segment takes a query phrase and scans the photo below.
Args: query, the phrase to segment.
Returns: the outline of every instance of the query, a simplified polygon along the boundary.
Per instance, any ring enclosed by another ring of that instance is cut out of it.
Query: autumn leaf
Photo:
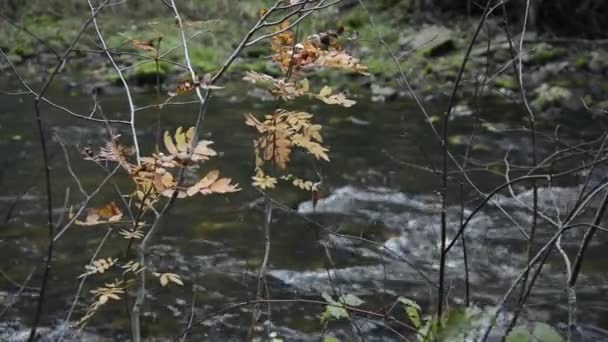
[[[120,267],[123,269],[124,269],[123,274],[123,275],[128,273],[130,272],[136,274],[144,270],[144,267],[139,263],[131,260],[126,264]]]
[[[126,239],[128,240],[133,239],[142,239],[144,235],[142,234],[144,233],[139,230],[127,230],[123,229],[118,233],[121,235]]]
[[[287,29],[290,25],[289,21],[285,20],[275,28],[275,32],[284,31],[274,35],[271,42],[273,51],[277,52],[281,52],[285,47],[291,48],[293,44],[294,40],[294,36],[292,31]]]
[[[135,39],[130,39],[129,42],[133,46],[137,49],[143,51],[157,53],[157,49],[154,44],[154,40],[149,40],[143,41]]]
[[[121,145],[119,142],[120,135],[113,135],[111,141],[100,147],[99,152],[95,153],[91,148],[85,146],[80,149],[81,154],[83,155],[85,160],[90,160],[99,163],[116,162],[125,170],[130,173],[136,166],[130,163],[129,159],[134,153],[134,149],[129,146]]]
[[[260,83],[261,85],[269,87],[271,92],[275,98],[287,101],[292,100],[307,93],[309,90],[309,83],[307,79],[301,81],[295,80],[288,80],[284,78],[277,78],[264,74],[251,71],[247,71],[243,79],[254,84]]]
[[[226,193],[237,192],[241,190],[238,186],[238,184],[231,184],[231,178],[219,178],[219,174],[220,174],[218,170],[214,170],[210,172],[196,183],[188,188],[185,193],[189,196],[192,196],[198,193],[205,195],[216,193]]]
[[[255,175],[257,176],[253,176],[252,179],[253,180],[252,185],[262,190],[271,189],[275,187],[277,183],[277,179],[263,174],[259,173]]]
[[[244,114],[245,120],[245,124],[249,126],[254,127],[258,130],[259,133],[264,133],[265,129],[264,125],[251,113],[246,113]]]
[[[311,124],[312,114],[305,112],[291,112],[283,110],[277,110],[274,115],[268,115],[262,123],[251,114],[245,114],[245,123],[250,126],[255,127],[261,135],[261,136],[253,142],[256,149],[256,168],[260,168],[257,156],[262,160],[268,162],[280,169],[285,169],[289,161],[294,146],[298,146],[312,154],[318,159],[329,160],[327,153],[329,150],[321,145],[322,139],[320,133],[321,126],[317,125]]]
[[[111,223],[119,221],[122,217],[122,212],[115,202],[111,202],[100,208],[93,208],[89,209],[86,216],[85,221],[77,220],[74,221],[75,224],[85,226],[90,226],[102,224]]]
[[[329,158],[327,154],[328,149],[319,144],[320,143],[315,142],[308,137],[302,134],[294,134],[291,139],[294,145],[299,146],[303,148],[313,155],[318,159],[322,159],[329,162]]]
[[[178,275],[174,273],[160,273],[154,272],[153,275],[159,278],[159,279],[161,286],[165,287],[171,282],[181,286],[183,286],[183,283],[179,275]]]
[[[313,34],[307,37],[301,42],[293,45],[293,34],[289,31],[283,32],[273,37],[272,46],[273,54],[272,59],[280,68],[283,72],[292,71],[292,76],[303,77],[303,72],[308,69],[315,67],[337,68],[368,75],[366,66],[361,64],[360,60],[349,54],[341,45],[338,38],[344,31],[343,26],[335,30],[330,30]],[[285,22],[275,30],[279,31],[288,27]]]
[[[321,184],[321,182],[314,182],[296,177],[295,176],[291,174],[286,175],[279,177],[283,180],[287,181],[291,181],[291,184],[299,189],[314,192],[318,192],[318,189]]]
[[[192,154],[191,159],[194,161],[209,160],[209,158],[217,155],[217,152],[209,147],[209,145],[213,144],[213,141],[202,140],[200,141],[199,141]]]
[[[220,178],[209,187],[210,194],[211,193],[224,193],[235,192],[239,191],[238,184],[230,184],[231,180],[230,178]]]
[[[318,96],[322,97],[326,97],[330,95],[331,95],[332,91],[330,87],[328,86],[324,86],[320,91],[318,95]]]
[[[199,84],[189,79],[185,79],[187,80],[181,80],[178,84],[174,89],[174,90],[169,91],[168,94],[170,97],[174,97],[186,92],[193,91],[191,90],[195,89],[198,85]]]
[[[117,260],[110,257],[96,260],[89,265],[85,265],[86,272],[78,276],[78,278],[82,278],[90,275],[97,274],[103,274],[115,264]]]
[[[106,304],[109,299],[118,300],[122,299],[119,295],[126,293],[122,287],[122,281],[118,281],[113,283],[105,284],[105,287],[101,287],[91,291],[97,299],[97,303],[101,305]]]
[[[361,64],[359,59],[354,57],[350,55],[346,52],[342,50],[338,50],[334,51],[330,51],[320,56],[316,63],[318,66],[322,66],[332,68],[344,69],[355,72],[365,75],[369,75],[367,66]]]
[[[255,84],[259,82],[262,83],[266,83],[270,84],[274,82],[275,78],[269,75],[252,71],[246,71],[243,80],[247,81],[253,84]]]
[[[197,143],[192,151],[192,143],[194,136],[194,127],[189,128],[185,133],[181,127],[178,127],[172,138],[168,131],[165,131],[163,138],[164,144],[169,156],[164,158],[161,156],[160,160],[169,164],[161,164],[166,167],[180,166],[172,161],[176,158],[183,162],[187,160],[198,161],[202,161],[209,160],[209,158],[217,155],[216,151],[209,147],[213,143],[212,141],[202,140]]]
[[[319,99],[327,104],[334,104],[339,105],[345,107],[350,107],[357,103],[356,101],[345,98],[347,97],[343,93],[333,94],[332,96],[332,90],[329,86],[324,86],[318,94],[313,96]]]

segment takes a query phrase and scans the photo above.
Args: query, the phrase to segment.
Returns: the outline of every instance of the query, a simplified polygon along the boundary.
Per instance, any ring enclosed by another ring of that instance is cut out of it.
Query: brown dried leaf
[[[194,150],[191,158],[193,161],[208,160],[212,157],[217,155],[217,152],[209,147],[209,145],[213,144],[213,141],[202,140],[198,142],[198,143]]]
[[[334,104],[339,105],[345,107],[350,107],[357,103],[356,101],[345,98],[347,97],[342,93],[332,95],[332,91],[330,87],[324,86],[321,90],[318,95],[313,95],[318,99],[319,99],[327,104]]]
[[[154,44],[154,40],[150,40],[142,41],[135,39],[128,40],[131,44],[133,46],[137,49],[149,52],[157,53],[157,49]]]
[[[213,193],[226,193],[237,192],[241,190],[238,188],[238,184],[230,184],[231,180],[230,178],[221,178],[212,184],[209,188],[209,190]]]
[[[117,206],[115,202],[110,202],[103,207],[96,209],[94,208],[88,209],[87,215],[85,221],[75,220],[76,224],[84,226],[89,226],[120,221],[123,214],[119,207]]]
[[[200,85],[201,84],[197,81],[193,81],[188,79],[184,80],[181,80],[178,84],[175,89],[167,93],[170,97],[174,97],[183,93],[191,91]]]

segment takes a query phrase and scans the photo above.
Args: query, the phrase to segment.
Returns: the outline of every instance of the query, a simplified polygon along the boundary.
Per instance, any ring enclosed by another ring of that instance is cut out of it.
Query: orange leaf
[[[141,41],[136,39],[132,39],[128,41],[136,48],[140,50],[157,53],[157,49],[154,44],[154,40]]]

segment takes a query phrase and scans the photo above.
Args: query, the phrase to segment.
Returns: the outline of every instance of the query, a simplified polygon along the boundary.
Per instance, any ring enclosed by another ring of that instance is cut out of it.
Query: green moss
[[[367,24],[369,20],[367,16],[361,11],[354,11],[347,14],[343,20],[343,24],[347,30],[350,29],[359,29],[363,27]]]
[[[133,68],[130,69],[126,76],[130,79],[141,85],[146,84],[156,84],[157,80],[157,67],[155,61],[150,61],[140,64]],[[158,77],[161,82],[167,77],[169,73],[175,69],[174,65],[166,63],[161,62],[158,66]]]
[[[198,69],[202,72],[210,72],[216,70],[219,66],[221,62],[224,55],[219,49],[211,47],[197,47],[199,48],[190,49],[190,55],[192,64]]]
[[[534,51],[532,52],[530,57],[530,61],[535,64],[542,64],[556,60],[565,57],[567,54],[567,50],[563,48],[558,47],[554,47],[550,45],[545,43],[541,43],[536,46]]]
[[[395,65],[389,60],[376,58],[365,59],[364,63],[368,66],[369,71],[373,74],[378,75],[388,76],[395,73]]]
[[[504,75],[500,75],[494,79],[494,83],[496,87],[500,88],[511,89],[516,89],[517,87],[517,83],[516,83],[514,78],[510,76]]]
[[[574,64],[577,69],[586,69],[588,66],[589,60],[589,56],[585,55],[580,55],[576,57]]]
[[[570,100],[573,96],[571,91],[565,88],[558,86],[549,86],[548,84],[544,83],[534,91],[537,97],[533,100],[533,104],[539,108],[545,108],[554,105],[559,105],[566,101]]]
[[[150,61],[145,63],[140,64],[133,68],[131,73],[134,75],[140,75],[157,74],[157,67],[155,61]],[[160,62],[158,66],[158,73],[164,76],[166,75],[175,69],[174,65],[167,63]]]
[[[387,233],[384,226],[379,224],[365,224],[351,223],[347,223],[339,226],[337,232],[341,234],[356,236],[358,236],[369,239],[381,239],[387,237]]]
[[[29,41],[20,41],[20,42],[14,45],[10,52],[21,57],[28,58],[28,57],[32,57],[36,55],[36,50],[34,49],[34,45]]]

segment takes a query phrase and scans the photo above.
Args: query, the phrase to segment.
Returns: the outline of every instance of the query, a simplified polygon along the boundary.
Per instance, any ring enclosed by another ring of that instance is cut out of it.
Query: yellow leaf
[[[107,296],[110,298],[117,300],[120,300],[120,297],[117,295],[113,293],[109,293]]]
[[[170,281],[171,281],[181,286],[183,286],[183,283],[179,276],[177,274],[169,273],[167,275]]]
[[[252,177],[253,182],[252,185],[262,190],[270,189],[274,188],[277,182],[276,178],[271,177],[260,173],[260,174],[257,175]]]
[[[187,131],[185,135],[187,143],[193,140],[194,134],[194,127],[190,127]]]
[[[170,135],[168,131],[165,131],[164,134],[164,141],[165,147],[170,154],[175,155],[179,153],[179,152],[173,142],[173,140]]]
[[[165,287],[168,284],[169,280],[168,276],[166,274],[162,274],[160,277],[160,282],[161,286]]]
[[[356,102],[356,101],[348,99],[346,97],[343,93],[339,93],[339,94],[332,95],[327,97],[320,94],[319,95],[315,95],[315,97],[321,100],[327,104],[334,104],[342,106],[347,108],[352,106],[357,103]]]
[[[109,300],[109,296],[107,295],[103,295],[98,298],[98,303],[101,305],[105,304]]]
[[[308,92],[310,87],[309,82],[310,81],[306,78],[301,82],[302,88],[302,89],[304,92]]]
[[[324,86],[319,93],[319,96],[323,97],[327,97],[327,96],[331,95],[332,91],[332,89],[328,86]]]
[[[186,135],[182,132],[182,127],[178,127],[175,133],[175,140],[177,148],[180,152],[186,152],[189,146],[188,142],[186,139]]]
[[[160,278],[159,279],[161,286],[165,287],[166,286],[171,282],[172,282],[181,286],[183,286],[183,282],[180,278],[180,276],[174,273],[157,273],[155,272],[152,274]]]

